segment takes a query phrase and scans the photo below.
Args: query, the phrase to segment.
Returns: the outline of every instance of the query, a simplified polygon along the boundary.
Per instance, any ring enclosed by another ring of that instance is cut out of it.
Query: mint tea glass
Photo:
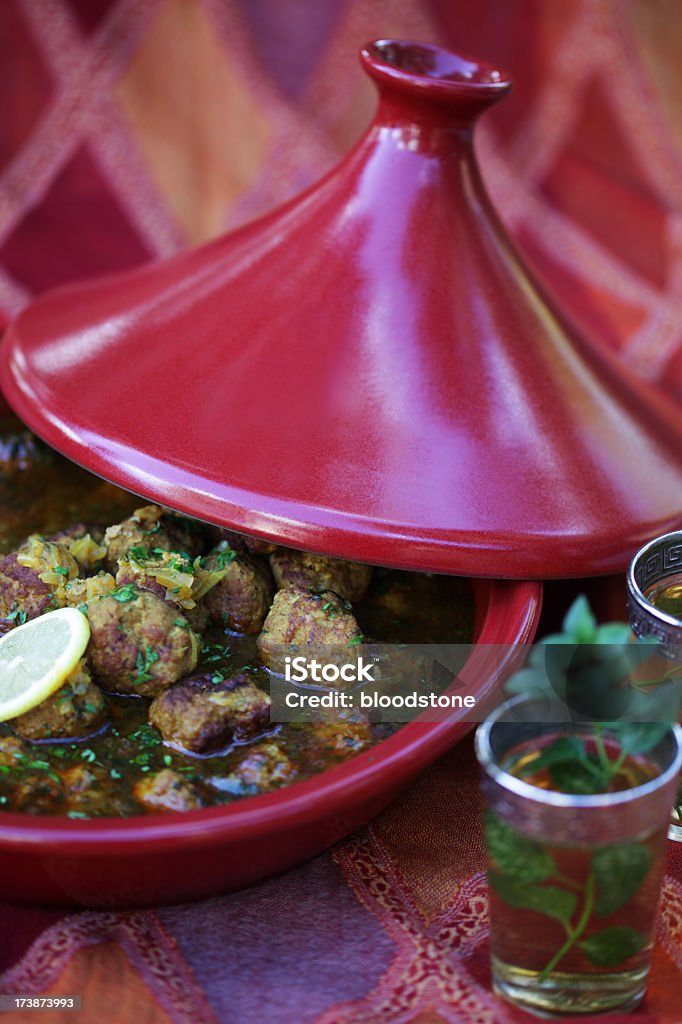
[[[523,1008],[546,1016],[624,1011],[634,1008],[645,994],[666,848],[667,827],[682,759],[682,730],[675,724],[647,754],[624,757],[609,792],[585,795],[561,791],[545,769],[533,773],[533,762],[557,740],[573,744],[579,741],[589,753],[596,735],[592,724],[562,721],[563,712],[538,699],[522,695],[496,709],[476,732],[476,752],[483,770],[482,789],[486,804],[486,837],[490,908],[492,987],[500,995]],[[620,759],[617,743],[599,736],[603,754],[615,764]]]

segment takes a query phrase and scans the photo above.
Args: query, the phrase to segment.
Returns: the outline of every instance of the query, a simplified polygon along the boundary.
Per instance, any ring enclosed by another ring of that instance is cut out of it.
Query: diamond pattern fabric
[[[459,0],[282,0],[52,0],[41,6],[26,0],[6,0],[2,3],[0,81],[5,99],[0,125],[0,309],[12,316],[36,293],[64,281],[124,267],[204,241],[274,207],[328,170],[359,136],[373,107],[373,93],[357,66],[356,49],[372,36],[395,35],[436,41],[501,62],[517,80],[513,97],[490,114],[479,135],[485,174],[503,216],[536,270],[595,344],[613,347],[644,376],[682,397],[679,234],[682,203],[681,12],[671,0],[482,0],[474,6]],[[107,235],[109,253],[92,257],[97,228]],[[65,180],[71,182],[68,202],[83,203],[72,218],[65,211]]]
[[[517,83],[510,99],[488,114],[478,136],[481,161],[494,201],[527,258],[559,302],[594,344],[612,348],[641,375],[682,400],[682,6],[674,0],[382,0],[1,0],[0,13],[0,320],[14,315],[37,294],[56,285],[172,254],[262,214],[299,191],[333,166],[364,129],[374,105],[373,91],[359,69],[356,50],[372,37],[394,36],[432,41],[497,62],[510,71]],[[73,1023],[217,1024],[515,1024],[532,1019],[495,1001],[489,990],[486,898],[476,774],[470,744],[464,743],[428,771],[413,789],[372,824],[311,863],[246,892],[187,907],[148,912],[67,914],[5,905],[0,950],[0,991],[8,993],[81,993],[87,1010]],[[613,1023],[678,1024],[682,958],[682,855],[671,847],[650,992],[634,1017],[612,1017]],[[43,1012],[43,1024],[70,1024],[65,1015]],[[34,1015],[15,1013],[12,1024],[30,1024]]]

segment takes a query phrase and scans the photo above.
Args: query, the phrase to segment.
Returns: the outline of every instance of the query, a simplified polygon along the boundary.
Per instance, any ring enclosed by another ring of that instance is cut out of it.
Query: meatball
[[[78,738],[90,735],[101,727],[108,720],[108,709],[101,691],[93,683],[87,666],[83,659],[69,676],[61,688],[37,706],[14,719],[11,726],[25,740],[37,740],[51,738]]]
[[[149,710],[149,722],[158,728],[166,742],[195,753],[205,753],[222,749],[234,741],[247,740],[262,733],[269,725],[270,697],[258,688],[245,672],[232,678],[213,682],[214,674],[207,672],[186,680],[167,690],[153,701]]]
[[[9,554],[0,560],[0,618],[14,622],[32,619],[64,604],[63,594],[67,581],[78,576],[78,565],[66,547],[33,537],[17,551]]]
[[[276,671],[282,671],[285,655],[281,645],[330,645],[347,647],[352,642],[357,643],[362,638],[358,624],[347,603],[335,593],[328,591],[316,593],[292,587],[278,591],[257,642],[258,649],[263,663]]]
[[[231,549],[219,547],[204,559],[204,567],[209,570],[226,569],[224,577],[206,594],[203,600],[211,620],[233,631],[246,634],[254,634],[259,632],[268,613],[274,590],[268,569],[246,555],[235,555]]]
[[[17,560],[20,565],[30,568],[39,574],[41,580],[54,588],[63,587],[67,581],[76,578],[79,573],[79,565],[65,544],[51,542],[36,534],[29,537],[16,552]]]
[[[16,553],[10,553],[0,560],[0,618],[15,623],[34,618],[56,607],[52,588],[41,580],[38,573],[33,569],[20,565]]]
[[[92,630],[88,653],[91,667],[96,678],[106,688],[121,693],[132,693],[153,697],[195,669],[199,651],[199,640],[184,617],[167,602],[150,592],[128,585],[88,603],[87,616]]]
[[[305,552],[281,548],[270,556],[270,564],[277,586],[281,588],[289,586],[318,591],[332,590],[347,601],[359,601],[365,596],[371,580],[372,570],[370,566]]]
[[[291,783],[297,775],[297,769],[279,745],[273,742],[264,741],[255,745],[239,763],[233,773],[208,780],[211,786],[220,791],[231,793],[236,796],[248,795],[269,790]]]
[[[179,812],[197,809],[202,806],[202,801],[199,793],[195,786],[180,774],[170,769],[164,769],[159,772],[149,775],[137,782],[134,788],[134,796],[147,810],[160,812],[167,811]]]
[[[157,558],[141,561],[126,557],[119,560],[119,567],[115,579],[117,586],[132,584],[155,594],[183,614],[193,629],[198,632],[202,632],[208,624],[209,614],[203,601],[194,601],[191,597],[191,584],[173,586],[173,574],[177,575],[177,583],[187,580],[194,580],[195,566],[178,553],[172,552],[165,552]],[[185,591],[190,600],[182,604],[172,596],[174,591]],[[177,570],[173,569],[168,573],[171,566],[177,566]],[[166,579],[165,585],[159,579]],[[185,606],[192,603],[192,607]]]
[[[133,548],[140,548],[150,551],[154,549],[161,550],[184,550],[181,543],[191,537],[189,533],[185,534],[174,516],[172,522],[159,505],[149,505],[136,510],[133,515],[121,523],[108,527],[104,535],[103,544],[106,549],[105,566],[112,573],[116,573],[119,561]]]

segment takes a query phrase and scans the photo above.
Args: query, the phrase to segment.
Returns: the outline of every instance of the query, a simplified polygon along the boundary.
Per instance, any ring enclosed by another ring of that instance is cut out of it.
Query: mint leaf
[[[579,947],[593,965],[603,967],[609,967],[617,965],[644,948],[647,943],[647,937],[637,930],[627,927],[612,927],[593,934],[587,939],[579,943]]]
[[[594,643],[597,627],[596,618],[592,612],[587,599],[584,595],[580,595],[572,604],[563,620],[562,631],[577,643]]]
[[[592,642],[599,644],[627,645],[630,643],[632,635],[629,627],[626,623],[612,622],[598,626],[594,638]]]
[[[610,776],[603,769],[593,757],[589,756],[582,761],[562,762],[551,766],[549,770],[554,787],[561,792],[578,795],[592,795],[607,791]]]
[[[530,883],[544,880],[552,875],[555,869],[554,861],[547,851],[538,843],[528,838],[505,824],[490,812],[485,815],[486,841],[489,856],[502,873],[512,876],[517,883]]]
[[[605,917],[615,912],[626,904],[629,899],[638,891],[648,873],[651,863],[651,854],[646,846],[639,844],[621,844],[596,850],[593,855],[592,866],[597,888],[595,907],[597,916]]]
[[[568,763],[575,764],[575,762],[581,763],[587,755],[583,741],[578,736],[565,736],[556,740],[545,749],[540,756],[523,767],[521,775],[534,774],[557,764]]]
[[[636,755],[648,751],[658,744],[670,730],[670,724],[666,722],[619,722],[606,724],[609,731],[615,735],[619,742],[622,752],[628,755]]]
[[[531,910],[559,920],[568,924],[577,905],[577,897],[575,893],[553,886],[540,887],[520,884],[514,878],[493,872],[489,872],[488,879],[490,886],[500,899],[513,908]]]

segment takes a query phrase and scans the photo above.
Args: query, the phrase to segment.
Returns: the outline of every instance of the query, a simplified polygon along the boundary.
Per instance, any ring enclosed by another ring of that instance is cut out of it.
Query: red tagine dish
[[[210,896],[253,883],[301,862],[334,843],[378,813],[422,771],[472,728],[472,712],[455,711],[441,721],[410,722],[380,744],[304,781],[224,806],[180,813],[159,813],[142,817],[75,820],[55,816],[3,813],[0,840],[0,899],[66,906],[132,906],[165,904]],[[534,638],[541,602],[541,584],[476,581],[474,585],[476,646],[459,678],[476,700],[479,713],[498,698],[501,682],[518,664],[525,645]]]
[[[475,118],[508,91],[511,80],[501,71],[423,43],[380,39],[361,50],[361,62],[380,92],[376,117],[364,136],[334,172],[284,207],[204,247],[126,274],[56,291],[33,304],[8,331],[3,350],[2,386],[15,411],[41,436],[70,458],[130,490],[204,520],[308,550],[394,567],[482,576],[520,578],[579,576],[619,571],[645,539],[682,525],[682,416],[605,353],[596,351],[570,328],[527,270],[496,217],[478,171],[472,141]]]

